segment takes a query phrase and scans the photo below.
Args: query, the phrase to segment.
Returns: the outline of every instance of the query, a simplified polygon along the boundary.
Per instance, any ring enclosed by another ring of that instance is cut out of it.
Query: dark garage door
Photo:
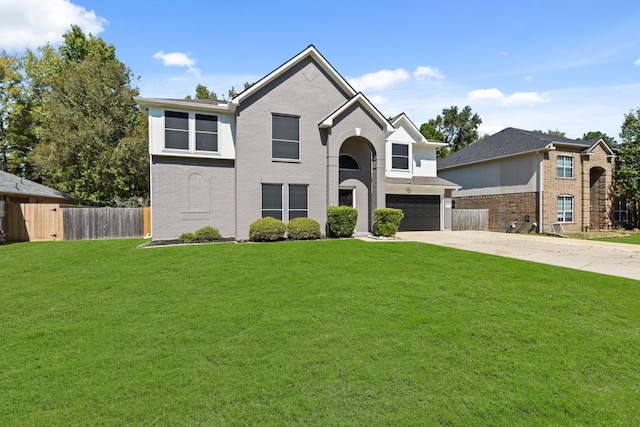
[[[400,224],[399,231],[429,231],[440,230],[440,196],[435,195],[400,195],[388,194],[386,197],[386,207],[401,209],[404,213],[404,217]]]

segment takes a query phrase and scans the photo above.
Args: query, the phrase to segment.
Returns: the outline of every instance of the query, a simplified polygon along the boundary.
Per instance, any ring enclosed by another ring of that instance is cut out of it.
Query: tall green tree
[[[589,131],[591,132],[584,133],[582,137],[577,139],[586,141],[589,140],[598,139],[600,138],[604,140],[609,146],[613,146],[617,143],[616,142],[615,138],[611,137],[610,137],[604,133],[599,131]]]
[[[552,136],[560,137],[561,138],[565,138],[566,132],[559,131],[558,129],[554,130],[548,129],[546,132],[541,130],[533,130],[533,132],[535,132],[545,134]]]
[[[624,121],[621,127],[621,131],[619,135],[622,141],[618,155],[616,164],[615,181],[615,195],[626,199],[629,212],[629,223],[636,227],[640,226],[640,108],[625,115]]]
[[[39,54],[27,51],[25,68],[31,80],[34,96],[38,100],[36,131],[38,142],[33,151],[32,158],[35,171],[44,183],[91,203],[111,205],[133,205],[143,203],[149,193],[147,144],[145,132],[145,121],[133,98],[139,93],[131,84],[132,72],[115,57],[115,47],[91,35],[87,38],[77,26],[70,31],[64,35],[65,42],[56,52],[49,44],[39,49]]]
[[[477,128],[483,122],[477,113],[473,113],[470,106],[465,107],[459,111],[457,106],[443,109],[442,114],[421,125],[421,130],[427,139],[439,139],[443,136],[443,142],[449,144],[438,151],[438,157],[441,158],[453,152],[455,152],[478,140],[478,133]]]

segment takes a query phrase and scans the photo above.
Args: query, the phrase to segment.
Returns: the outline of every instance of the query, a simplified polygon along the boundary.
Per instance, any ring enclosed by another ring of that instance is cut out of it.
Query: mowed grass
[[[627,236],[614,238],[598,239],[599,240],[619,243],[640,244],[640,233],[634,233],[632,234]]]
[[[411,242],[368,243],[356,240],[208,245],[135,249],[140,240],[10,244],[0,247],[0,425],[174,425],[178,426],[263,425],[461,425],[640,425],[640,282]]]

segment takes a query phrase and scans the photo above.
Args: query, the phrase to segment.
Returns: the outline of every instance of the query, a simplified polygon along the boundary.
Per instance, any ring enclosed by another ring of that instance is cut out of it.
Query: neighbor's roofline
[[[465,166],[489,162],[513,157],[517,157],[532,154],[539,153],[537,154],[556,150],[556,148],[552,142],[546,146],[542,148],[526,151],[495,157],[463,163],[458,164],[449,166],[440,167],[436,168],[439,170],[452,169]]]

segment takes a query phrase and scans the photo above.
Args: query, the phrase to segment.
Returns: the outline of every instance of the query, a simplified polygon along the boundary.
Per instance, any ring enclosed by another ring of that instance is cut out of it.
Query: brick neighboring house
[[[552,232],[554,223],[560,223],[565,231],[580,231],[611,228],[612,200],[610,193],[615,154],[603,139],[584,141],[557,137],[535,132],[512,128],[505,129],[438,161],[438,173],[440,177],[457,182],[462,187],[454,195],[455,209],[489,209],[489,230],[504,231],[516,220],[518,225],[515,231],[526,232],[535,231]]]
[[[271,216],[287,221],[300,216],[315,218],[323,228],[326,224],[326,208],[331,205],[350,205],[359,210],[355,233],[367,233],[373,230],[373,209],[390,206],[407,208],[401,229],[439,230],[451,227],[451,193],[458,185],[436,177],[436,149],[444,144],[426,140],[412,122],[403,114],[391,119],[384,117],[363,94],[356,92],[312,45],[241,93],[227,101],[168,99],[137,97],[136,101],[149,116],[149,142],[151,177],[152,235],[154,239],[172,239],[207,225],[217,227],[222,235],[247,239],[250,224],[260,217]]]

